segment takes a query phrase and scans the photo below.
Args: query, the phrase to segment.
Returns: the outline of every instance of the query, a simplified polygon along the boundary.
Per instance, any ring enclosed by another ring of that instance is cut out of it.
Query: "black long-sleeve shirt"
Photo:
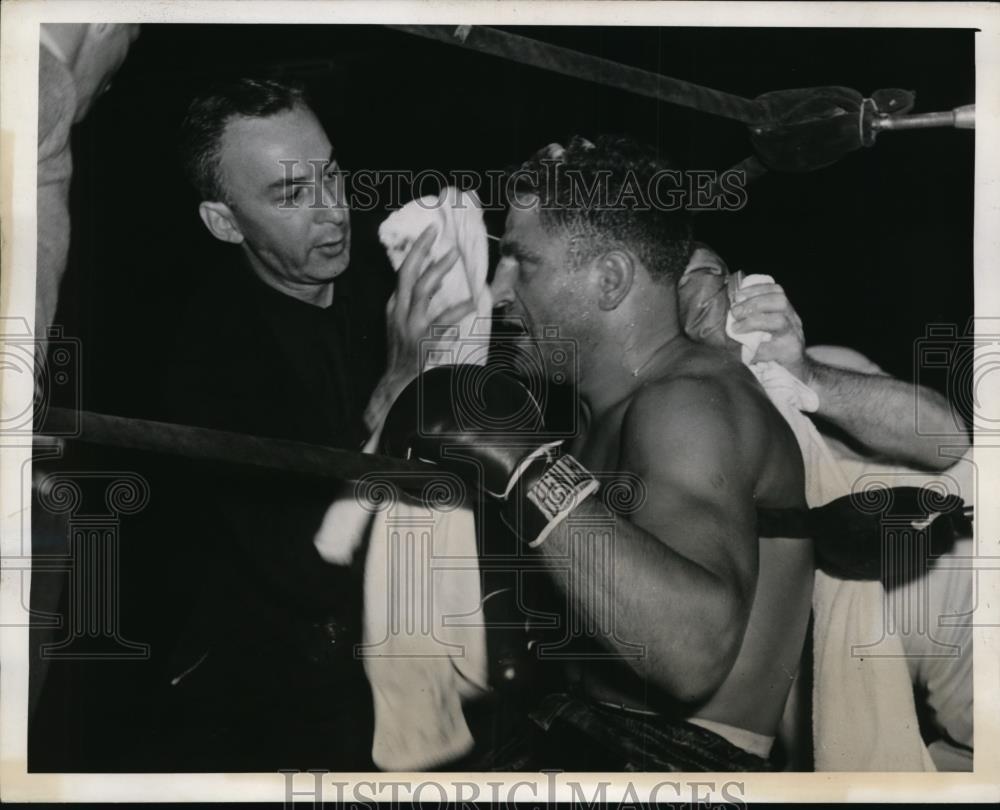
[[[317,553],[312,539],[338,489],[335,484],[267,473],[207,467],[194,471],[186,487],[194,554],[190,576],[200,578],[200,597],[175,655],[178,673],[208,653],[211,657],[184,680],[187,705],[221,720],[204,719],[210,738],[221,725],[237,766],[245,761],[234,750],[255,729],[271,729],[266,738],[298,739],[303,761],[322,767],[365,767],[371,732],[367,690],[361,665],[352,654],[353,643],[360,641],[361,593],[359,572],[325,563]],[[395,279],[380,252],[367,258],[355,251],[350,268],[335,281],[333,304],[322,309],[285,295],[256,278],[235,252],[233,266],[215,267],[178,322],[178,341],[166,375],[160,418],[179,423],[358,450],[366,439],[362,415],[385,364],[385,304]],[[281,708],[294,694],[311,718],[305,726]],[[254,760],[271,744],[258,738],[245,754]]]
[[[366,438],[362,415],[371,393],[385,366],[384,308],[394,279],[382,256],[355,255],[350,268],[335,281],[333,303],[322,309],[281,293],[259,280],[241,261],[219,269],[195,295],[190,308],[179,323],[179,339],[167,378],[163,416],[170,421],[343,448],[360,448]],[[321,560],[312,545],[312,538],[333,493],[308,481],[226,475],[212,479],[206,498],[216,503],[233,534],[234,552],[246,555],[247,561],[231,560],[234,568],[243,569],[245,562],[277,588],[279,604],[287,600],[312,609],[336,609],[338,589],[324,584],[341,573]]]

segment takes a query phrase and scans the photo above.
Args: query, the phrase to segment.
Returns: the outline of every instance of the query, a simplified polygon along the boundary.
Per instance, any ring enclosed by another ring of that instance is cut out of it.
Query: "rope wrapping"
[[[750,136],[756,153],[768,168],[788,172],[808,172],[831,165],[849,153],[874,143],[874,119],[883,114],[900,115],[913,107],[914,94],[910,91],[895,89],[878,90],[868,100],[855,90],[845,87],[832,86],[773,91],[757,97],[757,101],[768,111],[766,123],[750,127]]]
[[[746,124],[756,154],[732,168],[748,169],[748,179],[755,179],[770,169],[788,172],[804,172],[825,168],[856,149],[873,145],[880,121],[901,116],[913,108],[914,92],[897,89],[877,90],[867,99],[853,89],[836,86],[772,91],[750,99],[486,26],[388,25],[392,29],[455,46],[462,47],[559,74],[613,88]]]
[[[450,26],[388,25],[392,29],[489,54],[563,75],[619,89],[747,124],[764,121],[766,110],[754,100],[622,64],[486,26],[462,26],[457,29]]]

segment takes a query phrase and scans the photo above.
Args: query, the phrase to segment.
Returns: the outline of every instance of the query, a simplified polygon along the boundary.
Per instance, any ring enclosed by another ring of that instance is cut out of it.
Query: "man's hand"
[[[432,224],[426,228],[414,243],[398,272],[397,287],[387,305],[387,368],[366,409],[365,422],[370,430],[376,431],[396,396],[420,372],[423,359],[420,350],[421,340],[430,336],[432,326],[456,324],[475,310],[475,304],[471,299],[448,308],[432,319],[429,314],[431,300],[440,288],[444,278],[458,259],[458,251],[454,247],[424,270],[430,250],[436,236],[435,228]]]
[[[771,334],[771,340],[760,345],[755,360],[775,360],[810,387],[819,398],[818,414],[844,431],[876,457],[929,470],[943,470],[953,465],[958,454],[941,455],[942,436],[948,436],[947,445],[952,448],[968,447],[968,437],[958,430],[948,400],[933,390],[889,377],[861,355],[841,351],[840,355],[851,360],[855,368],[829,362],[806,351],[802,323],[779,284],[762,284],[743,288],[733,293],[734,330],[741,333],[760,330]],[[932,428],[918,430],[913,417],[918,411]]]
[[[432,225],[426,228],[414,243],[398,272],[397,288],[387,305],[388,373],[406,384],[421,371],[420,341],[428,336],[432,325],[456,323],[475,309],[471,300],[452,306],[432,321],[429,315],[430,301],[440,288],[445,276],[458,259],[458,251],[454,247],[438,260],[423,270],[436,235],[436,228]]]
[[[745,287],[734,292],[731,310],[734,319],[733,330],[740,333],[763,331],[771,334],[771,340],[761,344],[754,359],[760,361],[776,361],[806,384],[810,382],[810,364],[805,352],[804,334],[801,320],[789,301],[780,285],[771,283]]]

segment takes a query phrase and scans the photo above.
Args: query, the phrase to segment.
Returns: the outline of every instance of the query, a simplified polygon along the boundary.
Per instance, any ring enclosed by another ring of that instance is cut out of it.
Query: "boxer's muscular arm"
[[[569,581],[589,584],[568,595],[571,610],[581,611],[600,627],[603,615],[613,610],[615,638],[609,633],[601,640],[615,652],[635,652],[621,644],[644,644],[644,657],[627,659],[636,671],[680,701],[697,702],[710,696],[726,677],[740,648],[756,586],[758,553],[752,486],[748,482],[748,469],[754,462],[738,457],[735,423],[737,415],[715,383],[684,379],[643,390],[625,416],[622,432],[621,469],[640,476],[646,487],[646,502],[627,520],[617,517],[612,545],[613,570],[588,564],[595,557],[572,552],[574,519],[588,515],[607,517],[606,509],[593,497],[584,502],[539,547],[564,592]]]
[[[825,362],[806,349],[802,323],[779,284],[763,284],[743,288],[735,293],[732,309],[735,330],[739,332],[764,331],[771,333],[771,341],[761,344],[755,359],[777,361],[811,387],[819,397],[819,415],[850,435],[872,452],[888,460],[931,470],[942,470],[954,465],[956,456],[943,456],[938,452],[941,443],[953,447],[970,443],[967,432],[958,428],[947,399],[931,389],[899,380],[871,368],[872,364],[860,355],[853,354],[858,363],[851,362],[849,369],[838,363]],[[922,431],[918,432],[915,417],[919,412]]]

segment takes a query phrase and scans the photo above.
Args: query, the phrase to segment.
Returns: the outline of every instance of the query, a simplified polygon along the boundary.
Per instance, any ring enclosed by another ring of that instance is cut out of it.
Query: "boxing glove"
[[[971,511],[958,496],[942,494],[930,489],[915,487],[886,487],[838,498],[822,506],[807,510],[758,510],[758,530],[762,536],[811,538],[814,543],[817,566],[829,573],[842,578],[875,580],[910,576],[904,571],[882,570],[887,561],[911,557],[919,552],[935,557],[950,550],[958,538],[972,535]]]
[[[380,440],[383,454],[406,459],[417,459],[447,467],[485,493],[500,501],[502,519],[522,541],[533,547],[540,545],[552,531],[579,503],[598,489],[598,481],[570,455],[560,453],[561,442],[545,435],[541,409],[531,392],[513,376],[491,368],[473,365],[456,365],[431,368],[409,384],[399,395],[388,413]]]

